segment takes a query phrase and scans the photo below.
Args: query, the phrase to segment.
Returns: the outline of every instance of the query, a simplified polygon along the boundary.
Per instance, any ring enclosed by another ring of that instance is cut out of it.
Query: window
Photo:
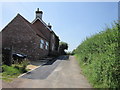
[[[54,51],[54,44],[52,44],[52,51]]]
[[[44,43],[44,42],[41,38],[41,43],[45,44]]]
[[[46,42],[46,47],[45,45],[46,50],[48,50],[49,44],[50,43]]]
[[[43,49],[44,47],[44,42],[41,38],[40,43],[40,48]]]
[[[40,43],[40,48],[43,49],[43,44]]]
[[[54,33],[52,36],[53,40],[55,36],[54,37]]]

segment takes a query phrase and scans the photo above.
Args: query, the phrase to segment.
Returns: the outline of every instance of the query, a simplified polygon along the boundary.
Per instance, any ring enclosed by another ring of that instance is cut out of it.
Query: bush
[[[118,34],[120,25],[116,23],[115,24],[112,28],[107,28],[106,30],[99,33],[88,38],[79,45],[75,51],[75,54],[79,61],[83,69],[83,72],[88,78],[94,87],[102,88],[119,88],[120,86],[119,82],[120,80],[120,62],[119,63],[120,58],[120,54],[118,50],[120,50],[118,44],[118,43],[120,39]]]
[[[20,74],[19,70],[13,67],[5,65],[2,65],[2,72],[7,75],[16,75]]]
[[[29,63],[29,61],[27,60],[22,61],[21,63],[17,64],[13,64],[12,66],[20,71],[20,73],[24,73],[27,72],[26,68]]]
[[[26,67],[28,64],[29,63],[28,60],[26,60],[24,61],[19,64],[12,64],[12,66],[2,65],[2,72],[4,77],[7,77],[11,75],[11,77],[19,75],[19,74],[27,72]]]

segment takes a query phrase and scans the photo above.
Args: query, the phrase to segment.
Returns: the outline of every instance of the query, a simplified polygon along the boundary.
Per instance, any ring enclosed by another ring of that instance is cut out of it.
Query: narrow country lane
[[[80,67],[79,66],[74,56],[70,56],[68,60],[66,56],[63,56],[59,58],[55,61],[55,60],[51,63],[49,62],[46,64],[32,71],[32,72],[25,75],[15,80],[11,83],[12,87],[17,88],[91,88],[91,86],[86,79],[81,73]]]

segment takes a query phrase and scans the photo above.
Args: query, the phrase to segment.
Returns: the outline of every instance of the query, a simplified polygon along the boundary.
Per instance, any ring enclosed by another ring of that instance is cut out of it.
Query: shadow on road
[[[30,72],[22,76],[21,78],[34,79],[42,79],[40,80],[45,79],[56,69],[56,67],[64,60],[69,60],[69,56],[63,55],[65,56],[60,56],[56,58],[50,60],[45,64],[44,64],[40,67],[34,70],[33,70]]]
[[[69,60],[69,55],[64,55],[57,58],[59,60]]]
[[[69,60],[69,55],[62,55],[64,56],[60,56],[51,60],[50,60],[45,64],[44,64],[41,66],[47,65],[51,65],[57,60]]]

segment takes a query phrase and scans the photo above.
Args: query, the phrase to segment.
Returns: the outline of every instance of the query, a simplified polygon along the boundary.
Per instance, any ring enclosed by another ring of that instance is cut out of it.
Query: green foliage
[[[13,67],[5,65],[2,65],[2,69],[4,74],[11,75],[20,74],[19,70]]]
[[[67,49],[68,49],[68,44],[65,42],[60,42],[60,48]]]
[[[59,54],[62,55],[66,55],[65,48],[67,51],[68,47],[68,44],[65,42],[60,42],[59,49]]]
[[[24,73],[27,72],[26,68],[29,63],[29,61],[27,60],[22,61],[21,63],[17,64],[13,64],[12,66],[20,71],[20,73]]]
[[[74,55],[74,52],[69,51],[65,53],[68,55]]]
[[[106,28],[106,30],[99,33],[88,38],[79,45],[75,51],[75,54],[80,63],[81,66],[83,70],[83,72],[88,78],[93,86],[99,88],[119,88],[120,86],[119,82],[120,80],[120,61],[120,57],[119,48],[118,43],[120,40],[118,33],[119,35],[119,29],[120,25],[116,23],[115,24],[112,28]]]
[[[76,54],[75,53],[75,50],[77,49],[74,49],[71,54],[72,55]]]
[[[14,78],[23,73],[27,72],[26,67],[28,64],[29,63],[28,60],[24,60],[23,62],[16,64],[12,64],[12,66],[2,65],[2,79],[7,81],[11,81],[12,79],[13,78]]]
[[[2,74],[2,79],[6,81],[12,81],[12,79],[16,77],[20,74],[19,70],[11,66],[3,65],[2,66],[2,71],[1,76]]]

